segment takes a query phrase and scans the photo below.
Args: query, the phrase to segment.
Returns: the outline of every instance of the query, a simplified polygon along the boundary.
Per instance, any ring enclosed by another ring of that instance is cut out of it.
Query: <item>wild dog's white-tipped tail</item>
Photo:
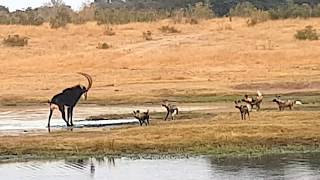
[[[302,105],[303,103],[301,101],[297,100],[295,102],[296,105]]]
[[[262,93],[258,90],[257,89],[257,94],[260,98],[262,95]]]

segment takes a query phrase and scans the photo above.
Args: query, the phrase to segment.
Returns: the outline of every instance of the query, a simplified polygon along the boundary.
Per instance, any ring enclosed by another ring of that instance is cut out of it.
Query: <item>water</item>
[[[92,180],[128,180],[188,180],[237,179],[291,179],[320,179],[320,162],[319,160],[320,154],[305,154],[303,155],[281,155],[250,159],[243,158],[231,159],[219,159],[207,157],[198,157],[177,159],[173,158],[163,159],[148,159],[112,158],[102,158],[98,159],[94,158],[51,161],[36,161],[0,164],[0,175],[1,179],[12,180],[18,180],[22,179],[27,180],[34,180],[51,179],[58,180],[62,179],[75,180]]]
[[[47,131],[47,125],[49,106],[44,106],[42,107],[0,107],[0,133],[24,132],[35,131]],[[152,112],[164,112],[164,108],[160,106],[147,106],[149,107],[141,106],[103,106],[88,105],[84,106],[80,106],[75,108],[74,113],[74,122],[75,128],[88,127],[99,127],[103,126],[116,125],[138,123],[138,120],[133,118],[127,119],[112,120],[90,121],[85,121],[84,119],[90,116],[105,114],[120,114],[131,113],[135,110],[139,109],[145,111],[148,109]],[[55,110],[51,122],[51,129],[56,128],[62,128],[66,126],[65,122],[61,118],[60,112],[57,110]],[[212,108],[213,107],[199,106],[180,106],[181,111],[186,111],[203,110]]]

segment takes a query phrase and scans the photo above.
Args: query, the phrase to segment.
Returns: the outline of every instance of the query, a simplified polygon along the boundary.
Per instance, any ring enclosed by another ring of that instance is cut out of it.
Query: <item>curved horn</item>
[[[93,81],[91,76],[85,73],[79,72],[77,73],[83,76],[88,80],[88,84],[87,91],[90,91],[88,90],[92,87],[92,83]]]

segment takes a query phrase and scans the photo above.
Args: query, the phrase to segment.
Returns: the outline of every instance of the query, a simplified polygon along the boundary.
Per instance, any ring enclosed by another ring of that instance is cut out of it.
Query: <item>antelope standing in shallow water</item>
[[[73,110],[76,105],[83,94],[85,98],[86,101],[87,99],[87,94],[90,89],[92,86],[92,78],[90,75],[83,73],[77,73],[85,77],[88,81],[88,86],[86,87],[82,85],[78,85],[68,88],[65,89],[60,93],[54,96],[49,102],[50,106],[50,110],[48,122],[48,130],[50,133],[50,121],[54,110],[57,109],[60,111],[63,119],[66,122],[67,126],[73,126]],[[67,108],[67,119],[65,116],[65,108]]]

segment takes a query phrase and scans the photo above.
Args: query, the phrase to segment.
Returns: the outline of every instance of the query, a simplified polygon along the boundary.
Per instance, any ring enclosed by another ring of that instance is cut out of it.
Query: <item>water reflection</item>
[[[229,158],[222,159],[212,158],[208,158],[212,171],[214,178],[219,174],[230,174],[234,174],[230,177],[259,178],[266,178],[270,177],[277,178],[287,178],[294,179],[303,177],[307,179],[320,176],[319,170],[320,168],[320,154],[316,153],[311,153],[307,154],[301,154],[277,155],[273,155],[256,158]]]
[[[6,179],[57,179],[106,179],[110,180],[115,179],[120,180],[124,179],[139,180],[156,180],[160,179],[173,180],[179,179],[190,180],[199,179],[203,180],[216,179],[319,179],[320,175],[320,154],[300,154],[298,155],[280,155],[267,156],[259,158],[227,158],[221,159],[206,157],[185,158],[153,159],[97,157],[61,160],[59,161],[39,161],[15,163],[4,164],[0,164],[0,177],[6,177]]]

